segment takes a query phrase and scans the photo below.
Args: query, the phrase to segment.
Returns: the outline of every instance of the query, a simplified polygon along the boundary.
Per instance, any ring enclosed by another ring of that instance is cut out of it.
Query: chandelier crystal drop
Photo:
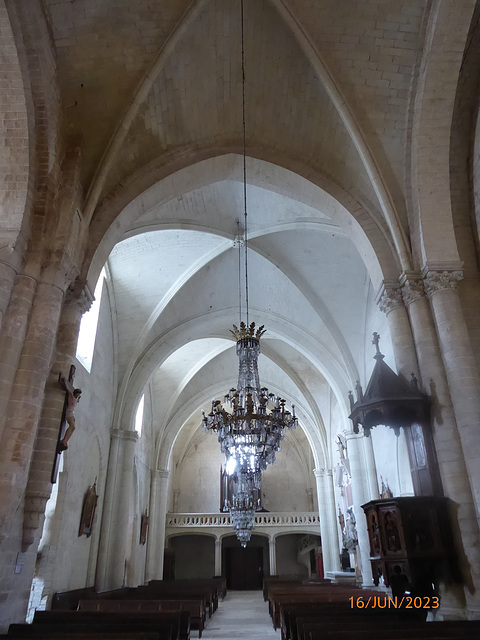
[[[260,488],[255,485],[261,481],[260,474],[254,474],[243,471],[235,473],[235,490],[232,499],[232,504],[230,509],[231,519],[233,527],[242,547],[245,547],[250,539],[254,525],[257,502],[254,497],[255,489]]]

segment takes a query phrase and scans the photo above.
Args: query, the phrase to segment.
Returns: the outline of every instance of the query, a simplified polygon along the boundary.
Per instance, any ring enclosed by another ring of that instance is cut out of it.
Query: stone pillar
[[[385,284],[378,301],[379,307],[386,315],[389,323],[390,333],[392,339],[397,370],[398,374],[409,382],[411,374],[416,374],[423,388],[421,372],[418,364],[414,341],[409,318],[402,294],[402,290],[398,283]],[[426,447],[428,462],[428,477],[423,469],[421,479],[418,473],[411,428],[407,427],[399,437],[404,437],[408,448],[411,476],[415,491],[419,495],[442,495],[443,491],[439,477],[432,435],[428,425],[420,425]]]
[[[12,288],[17,274],[13,267],[0,259],[0,328],[1,328],[8,305]]]
[[[6,526],[10,518],[18,508],[25,490],[30,462],[43,401],[45,383],[51,362],[63,296],[63,290],[56,285],[39,282],[31,312],[28,328],[25,338],[7,409],[5,424],[0,453],[1,483],[1,512],[0,526]]]
[[[67,376],[71,364],[74,359],[80,323],[82,315],[90,307],[92,299],[87,291],[76,292],[72,290],[67,293],[59,323],[54,360],[45,388],[45,396],[34,449],[25,496],[24,521],[22,548],[23,552],[32,544],[35,532],[39,527],[44,514],[46,504],[51,494],[51,476],[65,396],[65,392],[57,380],[60,372]]]
[[[6,237],[0,238],[0,329],[2,328],[3,322],[9,303],[11,294],[17,275],[20,271],[22,258],[25,248],[25,240],[23,234],[19,233],[14,243],[11,238]]]
[[[425,290],[430,299],[441,352],[448,382],[466,467],[474,500],[478,521],[480,519],[480,379],[456,285],[462,276],[460,271],[447,272],[429,271],[425,279]]]
[[[10,392],[0,446],[0,527],[3,535],[0,562],[4,577],[0,598],[4,605],[0,620],[0,627],[24,615],[28,604],[29,586],[33,573],[35,554],[20,554],[24,495],[43,399],[45,384],[52,358],[63,295],[63,288],[47,282],[39,282],[36,287],[35,295],[28,320],[28,325]],[[28,279],[24,279],[30,294],[33,284]]]
[[[150,512],[150,527],[147,550],[147,560],[146,577],[147,581],[152,580],[162,580],[163,576],[165,537],[166,517],[168,505],[170,472],[167,470],[154,470],[151,475]]]
[[[356,434],[350,432],[346,434],[348,459],[350,464],[351,480],[354,512],[355,512],[357,534],[358,538],[357,559],[359,560],[362,577],[363,586],[369,586],[373,585],[373,579],[370,561],[370,546],[369,542],[366,517],[361,506],[372,499],[370,492],[371,483],[367,483],[367,470],[365,462],[363,441],[366,437],[362,434]]]
[[[375,458],[372,437],[364,437],[362,441],[363,445],[365,462],[365,471],[366,489],[369,496],[369,500],[377,499],[380,497],[379,492]]]
[[[133,482],[134,458],[135,445],[138,435],[136,431],[114,429],[112,432],[103,512],[97,576],[97,589],[104,590],[122,587],[124,575],[124,565],[127,554],[127,542],[128,522]]]
[[[276,541],[273,536],[269,538],[269,564],[270,576],[276,575],[277,568],[276,567]]]
[[[333,482],[333,474],[331,470],[314,470],[317,483],[318,506],[320,521],[320,529],[322,544],[322,553],[325,572],[340,571],[340,553],[339,548]]]
[[[214,576],[222,576],[222,543],[221,539],[215,538],[215,567],[214,572],[215,570]]]
[[[7,408],[11,392],[18,366],[28,326],[28,322],[37,286],[37,280],[27,275],[17,275],[11,294],[9,304],[3,319],[2,329],[0,335],[0,439],[4,431]]]
[[[471,589],[480,589],[479,569],[480,565],[480,535],[470,486],[465,466],[465,462],[449,389],[430,306],[424,292],[423,284],[419,277],[404,277],[402,293],[404,301],[407,306],[415,342],[420,371],[425,386],[428,384],[432,399],[432,417],[433,435],[443,487],[446,496],[451,498],[458,506],[458,511],[454,518],[458,523],[461,539],[457,543],[465,581]]]
[[[389,324],[390,332],[397,371],[402,376],[409,381],[411,373],[418,373],[419,369],[415,350],[415,346],[407,310],[403,301],[401,288],[397,284],[393,285],[384,284],[378,302],[380,310],[385,313]]]

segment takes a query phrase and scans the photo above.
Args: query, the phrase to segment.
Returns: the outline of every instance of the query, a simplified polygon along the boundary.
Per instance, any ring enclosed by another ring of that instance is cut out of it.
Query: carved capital
[[[398,287],[394,288],[386,288],[384,289],[378,302],[378,305],[381,311],[388,315],[392,311],[399,308],[404,306],[401,289]]]
[[[406,280],[402,287],[402,297],[405,305],[408,306],[425,296],[424,283],[420,280]]]
[[[463,279],[463,273],[459,269],[454,271],[428,271],[424,279],[425,286],[425,290],[428,296],[431,296],[436,293],[443,290],[456,289],[458,286],[458,282]]]
[[[76,307],[82,315],[89,310],[94,300],[94,297],[88,286],[76,281],[67,291],[65,295],[65,305],[72,307]]]

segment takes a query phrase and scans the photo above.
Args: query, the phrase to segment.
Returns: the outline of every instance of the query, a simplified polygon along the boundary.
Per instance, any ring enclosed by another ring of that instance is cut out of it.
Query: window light
[[[139,433],[137,434],[141,435],[143,423],[144,409],[144,405],[145,395],[143,394],[139,402],[136,413],[135,420],[135,430]]]
[[[106,276],[105,266],[101,272],[94,291],[94,300],[89,311],[84,314],[81,321],[79,335],[77,345],[76,357],[89,373],[91,372],[96,337],[103,286],[104,280]]]

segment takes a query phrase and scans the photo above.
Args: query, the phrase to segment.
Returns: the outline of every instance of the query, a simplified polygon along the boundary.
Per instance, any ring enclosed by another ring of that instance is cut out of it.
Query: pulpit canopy
[[[374,358],[376,362],[370,380],[364,393],[358,380],[356,384],[357,401],[355,402],[351,390],[349,394],[351,413],[349,417],[353,423],[353,429],[355,433],[359,433],[359,426],[363,427],[366,436],[370,435],[371,428],[378,425],[384,425],[392,427],[398,437],[401,427],[408,427],[414,424],[425,424],[429,423],[430,407],[430,398],[419,390],[417,378],[412,372],[410,382],[399,376],[384,362],[384,356],[379,349],[379,333],[374,333],[372,342],[376,347]]]

